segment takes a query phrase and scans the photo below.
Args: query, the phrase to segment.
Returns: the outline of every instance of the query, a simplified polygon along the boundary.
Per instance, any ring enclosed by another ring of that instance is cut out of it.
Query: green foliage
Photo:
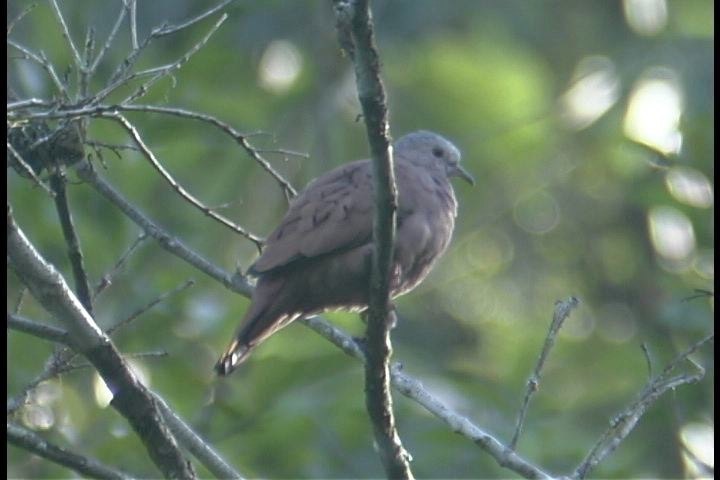
[[[628,23],[619,2],[373,1],[393,136],[423,128],[446,134],[461,147],[465,164],[478,180],[476,188],[456,184],[460,207],[455,237],[446,255],[424,284],[397,302],[400,323],[393,335],[396,361],[446,403],[507,443],[512,435],[525,384],[540,351],[556,300],[574,295],[583,301],[561,332],[533,401],[518,452],[551,473],[566,474],[578,465],[616,413],[633,400],[647,379],[647,362],[640,345],[647,344],[654,373],[712,329],[713,297],[684,302],[697,289],[713,289],[713,2],[669,0],[667,26],[652,35],[639,34]],[[299,323],[276,334],[231,378],[218,382],[211,369],[249,304],[147,239],[95,303],[96,321],[105,328],[192,277],[197,284],[149,310],[113,337],[124,354],[162,350],[169,356],[136,359],[154,389],[247,477],[374,478],[382,475],[365,411],[361,365]],[[140,103],[181,107],[215,116],[242,132],[269,132],[249,138],[256,148],[307,151],[309,158],[269,152],[264,156],[297,187],[338,164],[368,155],[348,59],[337,48],[332,11],[326,2],[266,2],[239,0],[226,9],[229,20],[171,79],[160,81]],[[287,206],[278,185],[227,135],[202,122],[148,113],[127,114],[157,157],[179,183],[208,206],[228,205],[219,212],[261,236],[269,233]],[[252,244],[184,203],[139,153],[123,150],[119,158],[105,149],[99,172],[149,217],[225,270],[246,269],[258,252]],[[692,357],[708,370],[705,379],[657,402],[619,449],[592,473],[598,477],[690,477],[679,431],[690,421],[713,425],[711,345]],[[57,394],[41,406],[55,418],[42,436],[138,476],[158,475],[134,433],[116,413],[95,403],[93,371],[81,368],[50,382]],[[419,478],[504,478],[510,475],[470,441],[457,435],[415,403],[397,394],[394,401],[400,432]],[[635,85],[650,69],[661,66],[675,73],[683,101],[678,128],[684,143],[679,154],[662,154],[627,138],[622,127]],[[70,183],[69,195],[91,282],[96,284],[140,233],[138,228],[87,185]],[[73,282],[55,211],[47,195],[25,178],[8,169],[8,199],[23,230],[42,254]],[[565,122],[561,99],[576,80],[577,67],[585,58],[600,55],[611,61],[619,91],[607,111],[583,129]],[[36,52],[42,50],[62,73],[72,61],[48,3],[42,3],[16,26],[10,37]],[[8,330],[8,396],[12,396],[39,373],[52,348],[46,342]],[[91,24],[103,44],[122,2],[59,2],[78,45]],[[693,245],[680,259],[664,256],[652,234],[651,211],[668,206],[691,226]],[[280,40],[291,42],[300,58],[298,77],[283,91],[262,86],[260,65],[270,43]],[[152,44],[141,56],[140,69],[177,60],[204,35],[214,19]],[[138,2],[139,37],[143,38],[153,26],[197,15],[200,1]],[[21,98],[51,96],[52,86],[41,69],[10,51],[8,81]],[[691,204],[669,186],[669,173],[678,167],[690,168],[706,181],[711,195],[709,205]],[[69,472],[9,446],[8,477],[63,477]],[[129,34],[125,23],[90,89],[98,89],[129,50]],[[131,141],[115,122],[93,118],[88,131],[92,140],[130,145]],[[329,314],[335,324],[357,336],[364,330],[356,315]],[[57,325],[31,298],[25,298],[21,315]],[[18,278],[8,271],[7,301],[11,310],[20,291]],[[24,7],[24,2],[8,2],[9,19]]]

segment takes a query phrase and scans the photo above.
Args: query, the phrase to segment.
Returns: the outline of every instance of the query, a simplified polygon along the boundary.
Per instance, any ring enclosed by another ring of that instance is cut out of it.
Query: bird
[[[247,274],[257,278],[250,305],[232,341],[215,365],[215,371],[222,376],[228,375],[240,365],[260,343],[295,320],[333,310],[361,311],[367,310],[373,245],[374,188],[372,162],[366,159],[344,164],[311,181],[290,203],[284,218],[267,239],[260,255],[248,270]],[[423,280],[450,243],[458,206],[450,178],[459,177],[474,185],[475,181],[472,175],[460,165],[461,153],[455,145],[437,133],[421,130],[401,136],[392,146],[398,199],[396,215],[396,230],[390,281],[390,294],[393,299],[412,290]]]

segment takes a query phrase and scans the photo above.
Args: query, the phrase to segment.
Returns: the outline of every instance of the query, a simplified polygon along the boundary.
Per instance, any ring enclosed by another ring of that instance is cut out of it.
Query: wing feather
[[[254,273],[262,273],[286,266],[299,259],[316,257],[338,251],[347,250],[371,241],[372,233],[372,217],[373,195],[371,165],[368,159],[349,163],[329,172],[308,185],[306,189],[293,200],[286,215],[276,229],[268,238],[263,252],[251,269]]]

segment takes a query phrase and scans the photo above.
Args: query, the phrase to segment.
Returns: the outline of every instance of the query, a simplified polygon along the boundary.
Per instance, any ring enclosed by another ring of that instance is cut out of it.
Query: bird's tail
[[[217,374],[223,376],[229,375],[233,371],[248,357],[252,350],[251,346],[241,341],[240,337],[233,340],[217,362],[214,368]]]
[[[215,365],[215,371],[220,375],[224,376],[228,375],[247,359],[253,350],[262,342],[275,332],[299,317],[300,313],[288,314],[282,307],[282,301],[272,305],[263,305],[253,304],[243,320],[242,325],[235,337]]]

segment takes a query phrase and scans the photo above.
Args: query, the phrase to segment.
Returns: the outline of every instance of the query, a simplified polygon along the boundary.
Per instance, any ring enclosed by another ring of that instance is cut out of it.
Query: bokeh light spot
[[[713,205],[713,189],[709,180],[702,172],[688,167],[678,166],[670,169],[666,176],[666,184],[669,191],[674,198],[683,203],[694,207],[703,208],[707,208]]]
[[[575,70],[573,83],[567,91],[560,97],[561,117],[569,127],[580,130],[589,126],[602,116],[619,98],[620,83],[613,62],[605,56],[593,56],[582,59]]]
[[[666,0],[623,0],[623,9],[627,23],[633,31],[641,35],[649,36],[657,34],[666,26],[668,18],[668,9]]]
[[[648,214],[648,222],[651,242],[657,253],[662,257],[668,260],[675,261],[679,261],[687,259],[693,252],[695,248],[695,237],[692,224],[685,214],[674,208],[670,207],[653,207]]]
[[[634,87],[630,95],[630,99],[624,121],[624,131],[628,137],[640,143],[648,146],[666,155],[679,153],[682,145],[682,135],[679,130],[679,125],[683,107],[682,97],[679,84],[676,79],[676,75],[671,70],[663,68],[656,68],[647,73]]]
[[[683,452],[683,459],[688,470],[692,471],[693,474],[688,476],[688,478],[697,478],[705,475],[708,473],[698,471],[697,464],[698,460],[710,468],[714,468],[714,429],[712,425],[699,423],[689,423],[682,426],[680,431],[680,435],[683,445],[687,449],[687,453]]]
[[[259,83],[261,87],[273,93],[279,94],[284,93],[291,88],[299,76],[302,68],[302,57],[300,52],[294,44],[285,40],[277,40],[270,43],[264,51],[259,64]]]
[[[515,221],[520,227],[528,232],[536,234],[543,234],[549,232],[558,225],[560,218],[559,207],[554,197],[545,191],[540,191],[522,199],[516,203],[513,212]]]

